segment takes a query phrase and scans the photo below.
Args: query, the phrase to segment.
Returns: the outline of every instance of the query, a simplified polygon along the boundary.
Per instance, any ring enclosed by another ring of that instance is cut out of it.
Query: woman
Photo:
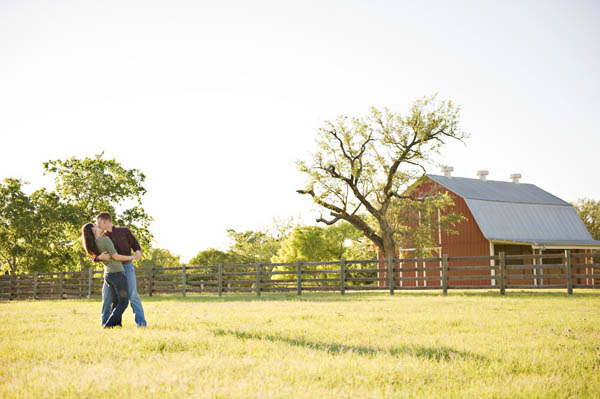
[[[126,308],[129,302],[127,284],[122,261],[131,261],[135,257],[131,256],[119,255],[116,250],[112,241],[107,237],[102,236],[102,231],[97,224],[87,223],[82,228],[82,244],[87,253],[93,256],[97,256],[103,252],[107,252],[112,258],[103,262],[104,266],[104,278],[106,283],[109,287],[117,301],[109,317],[103,327],[108,328],[116,326],[121,326],[122,315]]]

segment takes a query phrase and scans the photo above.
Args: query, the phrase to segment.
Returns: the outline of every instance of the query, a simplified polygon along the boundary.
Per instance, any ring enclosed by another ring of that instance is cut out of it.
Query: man
[[[110,238],[113,242],[117,253],[121,255],[131,256],[131,252],[134,251],[134,259],[138,261],[141,257],[141,248],[138,242],[129,229],[122,227],[113,226],[111,214],[104,212],[98,215],[96,219],[99,227],[104,231],[104,235]],[[141,301],[137,289],[135,271],[133,262],[123,262],[124,273],[127,281],[130,304],[133,311],[136,324],[141,327],[145,327],[147,325]],[[104,282],[102,294],[103,298],[102,309],[102,323],[105,323],[111,313],[114,299],[112,292]],[[95,258],[94,261],[103,260],[108,260],[111,256],[105,252]]]

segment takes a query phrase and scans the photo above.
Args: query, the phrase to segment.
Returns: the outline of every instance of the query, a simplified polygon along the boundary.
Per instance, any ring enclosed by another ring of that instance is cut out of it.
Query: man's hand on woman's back
[[[107,261],[111,259],[111,257],[106,251],[96,257],[97,260],[103,261]]]

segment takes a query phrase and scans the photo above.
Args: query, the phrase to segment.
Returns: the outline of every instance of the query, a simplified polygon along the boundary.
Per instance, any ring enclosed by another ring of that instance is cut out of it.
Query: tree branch
[[[395,192],[391,192],[389,196],[394,197],[400,199],[404,199],[411,200],[417,202],[425,202],[426,199],[432,197],[431,195],[427,195],[423,197],[416,197],[401,195]]]
[[[340,220],[345,220],[355,227],[363,232],[365,236],[375,243],[378,247],[383,248],[383,240],[365,221],[355,214],[358,209],[357,207],[353,214],[349,214],[344,210],[334,205],[328,203],[318,198],[313,189],[308,190],[296,190],[300,194],[306,194],[310,195],[316,203],[332,211],[330,214],[335,218],[330,221],[325,220],[321,217],[317,219],[318,222],[322,222],[328,224],[332,224]]]
[[[326,170],[331,176],[337,179],[344,181],[351,189],[358,200],[366,207],[369,212],[375,216],[379,215],[379,211],[374,207],[358,189],[357,185],[352,180],[345,177],[338,173],[333,165],[329,165]]]
[[[327,220],[322,217],[322,216],[316,219],[317,222],[319,222],[323,223],[327,225],[332,225],[342,219],[342,217],[338,215],[339,216],[333,217],[335,218],[331,220]]]
[[[345,158],[352,162],[352,157],[349,156],[346,151],[345,148],[343,141],[341,140],[335,131],[336,130],[327,130],[327,132],[333,136],[339,143],[340,148]]]

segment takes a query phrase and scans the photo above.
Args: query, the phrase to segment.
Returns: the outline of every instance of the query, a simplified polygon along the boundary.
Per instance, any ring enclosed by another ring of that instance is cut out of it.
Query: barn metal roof
[[[484,236],[487,240],[530,243],[541,245],[590,246],[594,247],[600,246],[600,242],[593,239],[572,205],[532,184],[527,184],[497,181],[432,175],[426,175],[432,180],[465,199],[467,205]]]
[[[547,192],[532,184],[516,183],[501,181],[497,181],[455,177],[451,177],[431,175],[426,176],[457,194],[466,199],[486,200],[500,202],[507,202],[537,204],[562,205],[571,206],[569,203]]]

